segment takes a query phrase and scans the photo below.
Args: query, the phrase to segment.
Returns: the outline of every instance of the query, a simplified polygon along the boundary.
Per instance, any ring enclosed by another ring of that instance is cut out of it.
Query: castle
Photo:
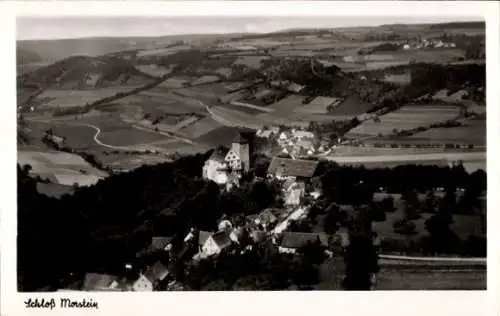
[[[250,168],[250,140],[241,133],[240,132],[232,142],[231,148],[227,151],[220,149],[215,149],[214,151],[203,167],[203,178],[211,180],[219,184],[227,185],[229,189],[234,185],[238,186],[238,181],[242,174],[244,174],[248,172]]]

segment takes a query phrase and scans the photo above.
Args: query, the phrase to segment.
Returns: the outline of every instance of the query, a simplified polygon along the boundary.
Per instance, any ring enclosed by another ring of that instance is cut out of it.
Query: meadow
[[[31,173],[38,175],[53,175],[59,184],[72,186],[75,183],[81,186],[86,186],[94,184],[99,180],[107,176],[107,174],[93,167],[78,155],[59,152],[28,151],[20,150],[18,153],[18,163],[22,166],[29,164],[32,168]]]
[[[420,127],[427,127],[433,124],[444,122],[457,118],[459,114],[459,108],[452,106],[437,106],[429,105],[425,106],[404,106],[394,111],[379,117],[380,123],[373,120],[368,120],[356,127],[350,130],[346,135],[348,137],[355,137],[361,135],[369,135],[374,136],[381,135],[396,134],[393,132],[408,130]]]

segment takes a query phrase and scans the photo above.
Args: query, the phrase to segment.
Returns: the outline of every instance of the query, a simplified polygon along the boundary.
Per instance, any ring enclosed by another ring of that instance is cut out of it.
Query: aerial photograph
[[[155,17],[52,17],[18,16],[16,21],[17,93],[17,286],[18,292],[95,291],[128,292],[167,291],[311,291],[486,290],[486,22],[476,17],[284,17],[177,16]]]

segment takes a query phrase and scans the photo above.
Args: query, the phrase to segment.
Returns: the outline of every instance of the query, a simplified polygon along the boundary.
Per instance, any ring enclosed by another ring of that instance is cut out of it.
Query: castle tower
[[[249,141],[246,139],[240,134],[239,133],[233,141],[231,149],[233,151],[237,154],[241,162],[241,170],[245,173],[249,171],[250,165],[250,152]]]

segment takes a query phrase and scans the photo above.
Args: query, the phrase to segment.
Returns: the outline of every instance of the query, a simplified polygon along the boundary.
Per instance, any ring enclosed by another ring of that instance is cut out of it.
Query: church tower
[[[241,170],[245,173],[249,171],[250,167],[250,145],[248,140],[243,137],[239,132],[238,134],[234,140],[233,139],[231,150],[232,151],[238,156],[241,163]]]

